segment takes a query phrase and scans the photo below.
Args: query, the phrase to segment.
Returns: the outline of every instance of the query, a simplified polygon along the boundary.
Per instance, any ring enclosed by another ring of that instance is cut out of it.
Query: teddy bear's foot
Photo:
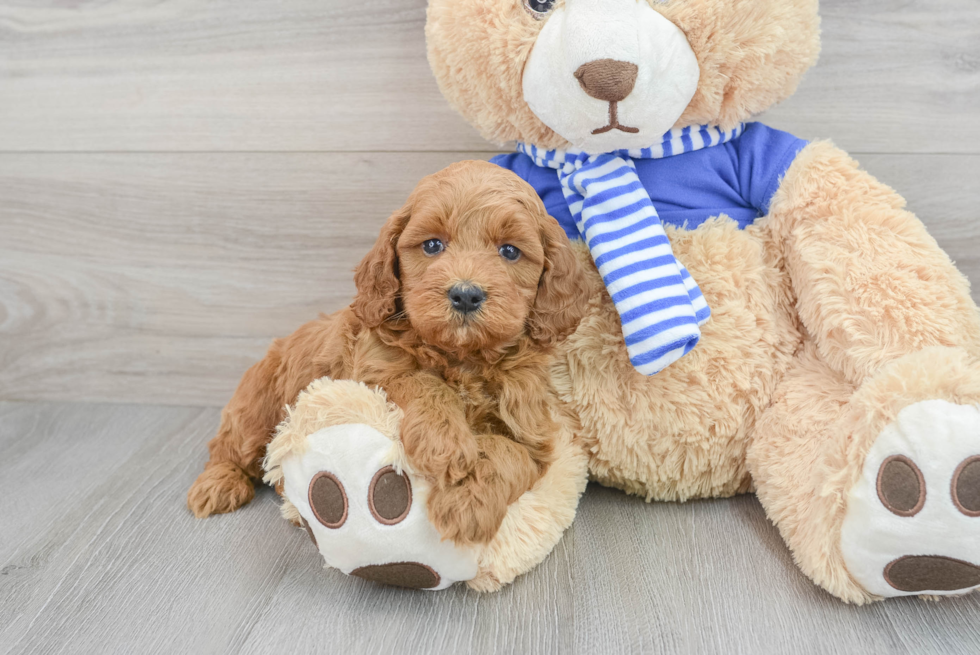
[[[273,484],[284,498],[282,516],[305,528],[328,565],[350,575],[398,586],[427,589],[443,589],[460,580],[479,591],[496,591],[544,560],[573,520],[578,500],[587,482],[587,456],[568,430],[560,430],[555,442],[555,459],[544,476],[509,507],[491,543],[465,547],[454,544],[435,528],[428,512],[431,485],[412,471],[398,435],[402,411],[388,401],[384,392],[356,382],[321,378],[302,392],[270,444],[264,464],[266,482]]]
[[[308,436],[303,453],[287,457],[281,463],[283,491],[289,505],[284,513],[295,519],[294,511],[328,566],[367,580],[401,587],[436,590],[445,588],[458,581],[471,579],[477,575],[477,553],[443,540],[428,518],[426,507],[429,484],[398,467],[398,449],[391,439],[369,425],[349,424],[324,428]]]
[[[910,405],[899,412],[896,420],[882,431],[867,454],[860,476],[847,497],[847,512],[841,529],[841,551],[849,573],[870,593],[884,597],[911,595],[957,595],[980,587],[980,408],[931,399]]]

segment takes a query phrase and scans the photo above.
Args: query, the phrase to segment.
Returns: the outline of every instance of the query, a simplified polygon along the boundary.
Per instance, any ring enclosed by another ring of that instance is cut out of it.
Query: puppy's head
[[[402,311],[423,342],[458,354],[498,348],[526,334],[540,343],[549,343],[573,330],[581,319],[586,290],[581,268],[556,220],[548,216],[540,199],[531,187],[515,175],[485,161],[468,161],[455,164],[422,180],[403,207],[387,221],[375,246],[356,269],[355,280],[358,292],[352,307],[357,316],[367,327],[378,327]]]

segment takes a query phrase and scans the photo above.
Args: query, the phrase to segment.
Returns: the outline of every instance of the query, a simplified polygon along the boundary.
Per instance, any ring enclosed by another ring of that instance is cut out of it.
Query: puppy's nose
[[[587,94],[594,98],[609,102],[618,102],[624,100],[632,91],[636,82],[638,71],[637,65],[627,62],[610,59],[599,59],[584,64],[578,68],[574,75]]]
[[[448,292],[448,296],[452,304],[453,309],[463,314],[468,314],[479,310],[482,304],[486,299],[486,294],[483,289],[468,282],[464,282],[454,285]]]

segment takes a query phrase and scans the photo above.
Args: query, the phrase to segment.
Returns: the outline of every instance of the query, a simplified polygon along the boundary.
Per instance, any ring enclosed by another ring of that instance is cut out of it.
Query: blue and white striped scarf
[[[691,152],[730,141],[742,133],[743,125],[726,132],[709,126],[671,130],[657,146],[592,155],[574,150],[544,150],[519,142],[518,150],[529,156],[538,166],[556,169],[571,213],[593,257],[621,319],[627,350],[634,367],[644,375],[656,374],[691,351],[700,339],[700,327],[710,318],[710,310],[698,286],[686,269],[674,256],[659,216],[637,174],[633,159],[653,159]]]

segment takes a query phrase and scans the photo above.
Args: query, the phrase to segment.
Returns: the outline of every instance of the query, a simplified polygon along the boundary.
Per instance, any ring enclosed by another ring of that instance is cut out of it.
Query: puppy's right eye
[[[438,239],[430,239],[423,242],[422,247],[425,254],[429,256],[433,256],[441,253],[444,249],[444,245],[442,241]]]

